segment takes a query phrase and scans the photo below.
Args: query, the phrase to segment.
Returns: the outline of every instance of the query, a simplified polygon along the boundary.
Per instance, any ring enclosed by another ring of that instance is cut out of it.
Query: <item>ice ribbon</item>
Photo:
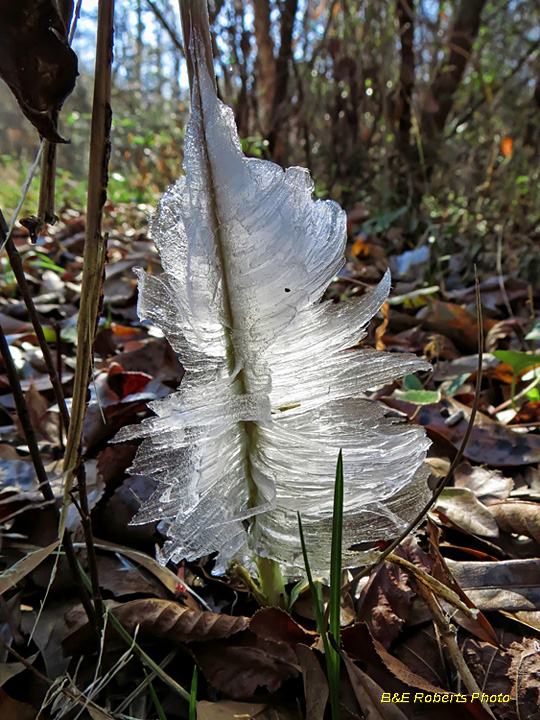
[[[217,572],[223,571],[232,557],[247,562],[252,552],[288,566],[290,575],[303,566],[297,523],[299,510],[314,571],[325,573],[329,563],[334,475],[339,448],[343,449],[345,483],[343,543],[343,565],[358,563],[359,554],[348,549],[356,543],[395,538],[427,498],[426,472],[423,463],[429,443],[422,428],[387,418],[382,407],[358,396],[366,390],[430,366],[415,356],[352,348],[365,336],[365,327],[389,294],[391,276],[387,273],[378,287],[357,301],[339,304],[319,301],[328,285],[343,264],[346,239],[346,215],[334,201],[313,201],[310,172],[297,166],[284,170],[269,161],[243,157],[231,109],[220,103],[204,62],[196,62],[192,96],[192,112],[185,139],[184,165],[186,175],[163,195],[150,229],[165,272],[157,277],[138,270],[139,284],[138,314],[161,328],[186,370],[180,390],[149,405],[156,416],[120,432],[119,440],[142,438],[131,472],[155,476],[159,487],[133,520],[136,524],[159,520],[168,539],[161,551],[161,561],[191,559],[218,552]]]

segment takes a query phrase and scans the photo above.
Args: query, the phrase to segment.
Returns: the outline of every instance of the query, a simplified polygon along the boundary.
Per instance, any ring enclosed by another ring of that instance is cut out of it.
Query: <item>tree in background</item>
[[[494,231],[501,214],[510,210],[511,224],[528,236],[535,232],[540,194],[538,168],[540,0],[394,0],[213,0],[209,3],[219,94],[234,110],[246,152],[287,164],[309,165],[319,194],[329,194],[349,206],[360,204],[383,221],[371,225],[383,233],[396,222],[412,242],[429,228],[440,234],[464,231],[475,237]],[[175,1],[169,0],[116,0],[112,177],[117,184],[113,197],[122,200],[151,200],[180,174],[181,143],[188,110],[187,81]],[[75,39],[81,72],[76,89],[63,111],[60,127],[73,143],[59,152],[59,172],[68,171],[74,180],[84,177],[89,105],[87,90],[95,11],[86,11]],[[36,143],[1,87],[0,154],[31,158]]]

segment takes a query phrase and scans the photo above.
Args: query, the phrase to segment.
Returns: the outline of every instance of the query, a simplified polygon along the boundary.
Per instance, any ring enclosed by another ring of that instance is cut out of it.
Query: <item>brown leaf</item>
[[[507,499],[514,486],[514,481],[510,478],[504,477],[500,471],[487,467],[473,466],[466,461],[461,463],[456,469],[454,475],[454,483],[456,487],[465,487],[470,489],[478,498],[485,505]]]
[[[259,687],[266,687],[270,693],[278,690],[285,681],[298,676],[300,669],[294,651],[285,643],[268,641],[258,637],[247,629],[230,639],[206,643],[192,649],[201,668],[208,681],[218,690],[235,699],[241,700],[251,698]]]
[[[140,551],[129,548],[122,545],[101,540],[96,540],[94,544],[96,548],[119,554],[124,556],[139,565],[140,565],[157,578],[170,593],[175,594],[177,589],[178,581],[178,577],[170,570],[166,567],[161,566],[154,558]]]
[[[519,720],[533,719],[538,717],[538,709],[540,705],[540,645],[536,639],[527,638],[520,642],[513,643],[510,647],[512,654],[512,662],[509,672],[509,676],[515,683],[516,706],[519,710]]]
[[[29,388],[25,393],[25,400],[30,418],[30,422],[35,431],[37,440],[53,443],[58,442],[58,416],[54,413],[49,413],[49,402],[37,390],[33,382],[31,382]],[[16,424],[17,430],[20,436],[24,436],[24,432],[17,417]]]
[[[427,307],[420,310],[416,317],[422,320],[422,327],[427,330],[441,332],[448,337],[459,347],[468,352],[473,352],[477,350],[478,336],[478,325],[475,315],[458,305],[441,301],[431,301]],[[485,334],[496,322],[492,320],[485,317],[483,321]]]
[[[8,695],[1,687],[0,690],[0,717],[11,720],[35,720],[38,711],[29,704],[15,700]]]
[[[461,587],[452,574],[445,559],[441,554],[439,546],[440,529],[428,518],[429,551],[434,560],[432,576],[443,583],[458,595],[467,607],[477,611],[476,617],[472,618],[458,610],[453,616],[461,626],[479,638],[493,645],[498,645],[496,633],[486,617],[479,610]]]
[[[509,612],[537,610],[540,605],[540,559],[508,560],[496,562],[474,562],[470,561],[460,562],[447,559],[446,562],[453,576],[470,599],[480,610],[485,611],[505,610]]]
[[[463,644],[462,651],[467,664],[483,691],[490,696],[509,696],[510,700],[506,702],[490,701],[490,706],[500,720],[537,720],[540,697],[540,667],[538,661],[538,652],[537,641],[529,639],[522,640],[506,631],[503,637],[506,639],[506,647],[500,650],[475,639],[466,639]],[[519,711],[516,702],[516,695],[519,699]],[[516,642],[510,642],[514,637]]]
[[[168,599],[170,595],[159,581],[153,576],[127,562],[122,562],[118,557],[97,555],[97,563],[100,586],[111,593],[116,598],[121,598],[128,595],[138,595],[151,596],[164,599]]]
[[[327,679],[319,661],[318,654],[312,649],[302,644],[298,644],[296,648],[296,653],[302,669],[306,707],[306,720],[323,720],[329,695],[329,691]]]
[[[345,652],[343,657],[347,671],[350,680],[357,700],[363,715],[371,720],[407,720],[407,718],[399,707],[399,706],[392,702],[381,702],[383,691],[381,687],[372,679],[352,662]]]
[[[247,628],[249,619],[241,616],[237,617],[205,611],[198,611],[186,608],[174,601],[147,598],[124,603],[113,610],[114,614],[128,632],[132,633],[139,624],[139,633],[151,635],[153,637],[163,637],[175,642],[189,642],[206,641],[221,638],[226,638]]]
[[[16,98],[22,111],[42,136],[54,143],[65,142],[59,135],[56,128],[56,117],[59,109],[74,87],[77,74],[77,57],[68,45],[66,28],[58,12],[56,3],[51,0],[19,0],[0,4],[0,75],[9,86]]]
[[[357,619],[367,624],[372,636],[387,649],[396,638],[404,624],[410,619],[412,610],[412,601],[415,595],[408,583],[408,574],[397,565],[392,563],[384,563],[370,578],[368,583],[362,592],[357,612]],[[430,559],[419,547],[415,540],[409,538],[396,550],[397,554],[425,570],[430,570]]]
[[[499,536],[499,527],[487,508],[469,488],[448,487],[442,491],[433,509],[434,512],[440,511],[457,526],[473,534],[493,538]]]
[[[415,594],[409,586],[407,573],[398,566],[390,563],[383,563],[370,578],[367,587],[362,591],[360,606],[358,612],[358,619],[366,623],[373,637],[377,640],[387,649],[396,638],[410,615],[412,604],[412,600]]]
[[[260,715],[267,705],[262,703],[251,703],[226,700],[222,700],[218,702],[203,701],[197,701],[197,720],[250,720]]]
[[[535,502],[519,501],[510,501],[489,505],[488,510],[492,515],[500,529],[506,532],[527,536],[535,540],[540,544],[540,504]]]
[[[53,552],[60,542],[58,540],[45,547],[29,553],[11,567],[3,571],[0,575],[0,595],[10,588],[15,586],[19,581],[36,568]]]
[[[241,702],[229,700],[221,700],[217,702],[199,701],[197,704],[197,716],[198,720],[251,720],[251,718],[257,718],[257,720],[298,720],[298,708],[296,704],[290,706],[269,704]]]
[[[312,645],[318,637],[318,633],[305,631],[299,624],[295,622],[289,614],[282,610],[274,607],[275,608],[265,608],[256,612],[249,623],[249,630],[263,640],[283,643],[294,649],[297,644]]]
[[[59,650],[60,644],[65,634],[65,613],[67,606],[48,602],[40,615],[39,622],[36,623],[37,611],[23,611],[21,621],[21,628],[29,637],[32,633],[33,641],[39,649],[46,669],[47,677],[54,678],[61,676],[67,668],[69,661],[63,657]]]
[[[421,674],[416,673],[400,660],[388,652],[379,641],[371,637],[366,625],[358,622],[355,626],[342,631],[342,644],[350,659],[361,661],[367,665],[369,673],[376,678],[382,686],[383,682],[373,669],[383,667],[402,683],[401,689],[416,688],[432,693],[437,692],[442,693],[440,680],[428,665],[433,682],[428,680]],[[386,682],[383,686],[388,689]],[[397,687],[395,691],[400,691]]]
[[[492,466],[519,466],[540,462],[540,435],[516,433],[478,411],[470,438],[463,455],[470,460],[480,463],[488,463]],[[420,406],[390,397],[379,398],[387,405],[404,413],[414,422],[425,427],[430,435],[445,439],[457,449],[461,446],[462,440],[468,425],[471,409],[451,398],[442,398],[439,403]]]
[[[540,420],[540,401],[530,401],[523,405],[512,419],[509,424],[520,424],[524,425],[531,424],[537,424]]]
[[[350,658],[362,663],[366,673],[377,683],[384,692],[401,695],[410,691],[411,702],[399,705],[409,719],[423,718],[433,720],[433,709],[431,704],[424,702],[413,702],[416,691],[431,694],[437,693],[453,694],[443,689],[444,685],[441,681],[445,674],[440,651],[432,626],[430,633],[423,630],[415,636],[419,640],[407,656],[407,665],[386,651],[381,644],[371,638],[365,624],[359,623],[353,627],[342,630],[342,646]],[[480,704],[467,702],[459,706],[459,720],[489,720],[489,717]],[[456,703],[440,703],[437,707],[437,720],[456,720]],[[423,662],[419,675],[409,668],[415,663],[416,669]],[[431,683],[423,676],[430,673],[436,684]],[[434,668],[441,668],[439,676],[434,672]],[[397,649],[404,648],[402,642]]]
[[[132,637],[138,627],[138,638],[162,638],[175,643],[210,641],[219,638],[226,638],[247,628],[249,619],[241,616],[237,617],[187,608],[174,601],[154,598],[145,598],[120,604],[107,602],[109,609]],[[69,655],[74,653],[75,649],[83,645],[88,641],[90,629],[85,616],[77,612],[77,616],[70,611],[71,616],[68,622],[70,633],[63,643],[64,652]],[[112,627],[108,629],[113,633]]]
[[[4,685],[10,679],[26,669],[26,666],[19,662],[9,662],[5,663],[0,663],[0,687]],[[36,653],[26,659],[31,665],[35,661],[39,653]]]

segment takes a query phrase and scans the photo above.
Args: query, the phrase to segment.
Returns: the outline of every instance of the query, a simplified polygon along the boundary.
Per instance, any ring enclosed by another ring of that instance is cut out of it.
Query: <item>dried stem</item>
[[[6,251],[22,297],[25,304],[45,362],[61,418],[65,428],[69,427],[70,420],[60,380],[47,342],[41,326],[40,320],[33,301],[23,268],[21,257],[11,237],[6,238],[7,224],[0,209],[0,230],[1,244],[5,243]]]
[[[78,339],[71,422],[69,430],[64,463],[66,474],[64,497],[59,524],[59,537],[63,535],[74,477],[78,476],[80,511],[87,546],[93,597],[97,616],[100,623],[102,619],[102,605],[91,523],[88,506],[84,469],[82,465],[81,442],[84,416],[86,411],[88,387],[92,358],[92,347],[100,311],[104,270],[106,255],[106,238],[102,233],[103,209],[107,195],[108,167],[110,153],[111,105],[111,74],[113,43],[114,0],[99,0],[98,10],[94,90],[90,144],[87,202],[87,216],[83,266],[83,283],[78,322]]]
[[[432,615],[434,622],[440,633],[443,642],[453,663],[469,693],[483,695],[475,679],[467,665],[457,641],[456,630],[446,617],[441,608],[437,599],[427,585],[417,579],[411,578],[411,583],[416,592],[424,599]],[[491,718],[495,718],[487,703],[482,702],[482,705]]]
[[[38,217],[45,223],[50,223],[54,224],[58,219],[55,213],[54,203],[55,197],[56,154],[56,144],[44,139],[41,160],[41,172],[38,211]]]
[[[56,686],[59,691],[77,703],[85,708],[89,706],[94,709],[96,713],[94,716],[107,720],[112,717],[91,700],[85,697],[82,693],[76,694],[61,684],[58,684],[47,676],[38,670],[25,658],[0,637],[0,645],[6,649],[11,654],[29,671],[36,677],[42,681],[50,687]]]
[[[6,373],[14,399],[16,408],[36,474],[40,491],[54,516],[56,522],[59,523],[59,512],[55,504],[55,498],[45,470],[24,396],[7,341],[1,326],[0,327],[0,352],[3,359]],[[87,593],[71,540],[70,532],[65,532],[63,540],[65,553],[74,579],[79,591],[80,598],[92,627],[97,631],[98,627],[96,615]]]

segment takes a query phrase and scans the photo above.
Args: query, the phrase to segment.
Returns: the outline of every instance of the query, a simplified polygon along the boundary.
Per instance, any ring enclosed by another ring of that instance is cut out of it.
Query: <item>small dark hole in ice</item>
[[[285,292],[289,293],[290,292],[290,288],[285,288]]]

